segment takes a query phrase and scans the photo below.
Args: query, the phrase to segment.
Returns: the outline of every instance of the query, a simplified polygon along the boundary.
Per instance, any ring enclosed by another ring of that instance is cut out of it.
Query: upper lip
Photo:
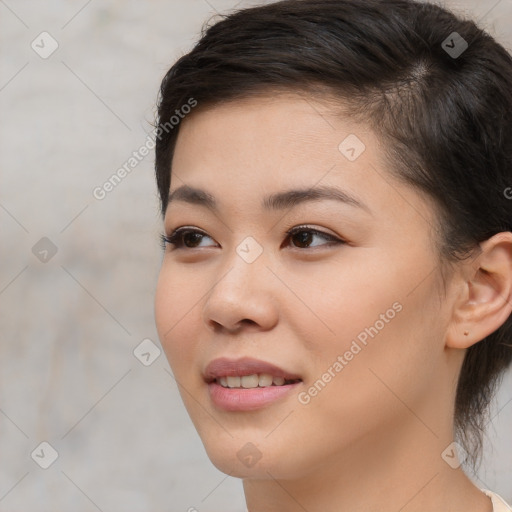
[[[269,374],[273,376],[282,377],[288,380],[302,380],[298,374],[291,373],[271,363],[247,357],[237,359],[219,358],[212,361],[205,367],[204,376],[206,382],[212,382],[220,377],[231,376],[240,376],[256,374]]]

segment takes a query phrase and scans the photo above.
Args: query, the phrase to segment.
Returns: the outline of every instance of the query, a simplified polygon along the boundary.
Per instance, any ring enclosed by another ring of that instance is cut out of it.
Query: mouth
[[[235,360],[224,358],[213,360],[206,368],[203,376],[208,388],[210,397],[214,405],[220,409],[227,411],[248,411],[262,408],[283,398],[293,389],[302,384],[302,379],[299,375],[287,371],[275,365],[259,360],[248,358],[243,358]]]

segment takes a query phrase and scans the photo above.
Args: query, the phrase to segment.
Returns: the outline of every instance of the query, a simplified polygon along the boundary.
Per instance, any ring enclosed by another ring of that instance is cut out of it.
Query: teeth
[[[227,382],[227,386],[231,388],[240,387],[240,380],[241,380],[239,376],[227,376],[226,378]]]
[[[220,377],[216,380],[221,386],[231,388],[240,388],[251,389],[259,387],[268,387],[273,385],[277,386],[281,386],[285,384],[285,379],[282,377],[273,376],[269,374],[251,374],[253,375],[241,376],[226,376]]]
[[[244,388],[254,388],[258,387],[259,382],[259,378],[257,374],[252,374],[254,375],[245,376],[240,377],[241,385]]]
[[[273,381],[273,379],[271,375],[267,374],[260,374],[259,379],[259,385],[260,387],[264,387],[271,386]]]

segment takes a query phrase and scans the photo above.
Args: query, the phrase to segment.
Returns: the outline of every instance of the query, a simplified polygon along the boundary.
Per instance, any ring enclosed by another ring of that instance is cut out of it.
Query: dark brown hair
[[[369,124],[386,143],[390,171],[399,179],[423,191],[434,200],[440,225],[433,227],[437,234],[441,270],[473,254],[479,243],[502,231],[512,231],[512,199],[506,194],[512,183],[512,59],[506,50],[472,21],[462,19],[436,5],[408,0],[286,0],[233,12],[205,30],[196,46],[173,65],[162,81],[158,106],[156,153],[156,176],[163,214],[167,206],[173,153],[180,126],[169,125],[170,118],[193,98],[199,105],[190,115],[206,107],[264,92],[287,91],[308,94],[328,93],[333,98],[338,98],[352,116]],[[488,407],[501,376],[512,360],[512,315],[499,329],[467,350],[458,383],[455,406],[455,431],[468,452],[474,469],[480,457]]]

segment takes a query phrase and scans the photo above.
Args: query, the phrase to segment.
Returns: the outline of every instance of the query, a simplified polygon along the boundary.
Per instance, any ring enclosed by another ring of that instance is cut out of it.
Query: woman
[[[451,511],[482,512],[511,510],[496,493],[476,487],[459,464],[464,460],[477,467],[488,405],[496,386],[512,359],[512,64],[511,56],[485,32],[438,6],[406,0],[294,0],[241,10],[208,28],[193,50],[179,59],[163,79],[158,109],[156,172],[165,229],[165,253],[156,294],[156,319],[159,335],[187,409],[213,464],[226,474],[242,478],[249,512],[301,511]]]

